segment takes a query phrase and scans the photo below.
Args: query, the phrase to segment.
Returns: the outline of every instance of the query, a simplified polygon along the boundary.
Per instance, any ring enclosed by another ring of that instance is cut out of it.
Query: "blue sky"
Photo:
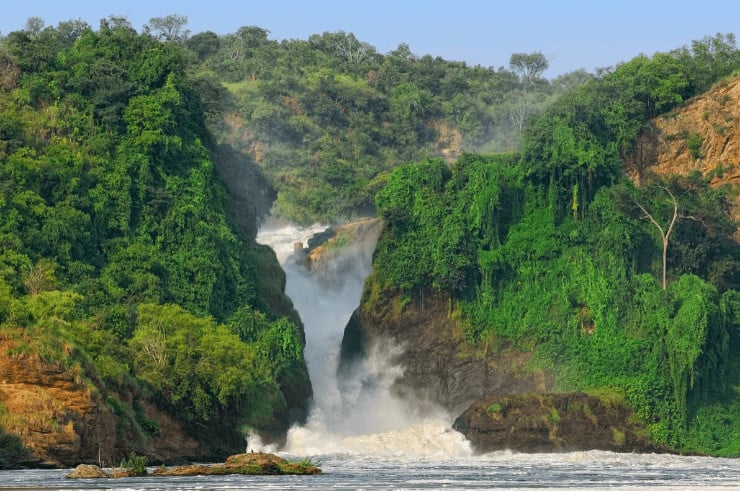
[[[386,53],[405,42],[417,56],[426,54],[488,67],[507,66],[511,53],[541,51],[550,62],[549,78],[584,67],[588,71],[626,61],[641,53],[650,55],[689,44],[693,40],[720,32],[740,35],[740,2],[733,0],[624,0],[552,1],[516,0],[454,0],[450,1],[422,0],[203,0],[199,1],[147,0],[15,0],[11,8],[6,5],[0,18],[0,32],[4,34],[23,28],[28,17],[42,17],[48,25],[56,25],[60,20],[83,19],[97,29],[100,20],[111,15],[125,15],[138,30],[152,17],[176,13],[188,16],[188,27],[193,34],[208,30],[221,34],[233,33],[241,26],[256,26],[269,30],[271,39],[305,39],[312,34],[340,31],[351,32],[360,40],[375,46],[379,52]]]

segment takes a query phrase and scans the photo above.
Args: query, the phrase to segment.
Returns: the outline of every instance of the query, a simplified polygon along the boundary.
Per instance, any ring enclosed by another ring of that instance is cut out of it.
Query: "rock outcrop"
[[[649,171],[662,175],[687,175],[696,171],[709,178],[712,186],[730,185],[736,188],[740,181],[740,103],[740,77],[716,84],[712,90],[692,99],[679,108],[652,121],[648,129],[642,133],[632,154],[625,161],[623,172],[638,181]],[[736,194],[731,214],[736,221],[740,221],[740,194]]]
[[[457,418],[453,427],[465,435],[476,452],[482,453],[506,449],[523,452],[547,452],[593,450],[603,450],[619,452],[662,452],[646,438],[647,430],[634,422],[632,411],[621,401],[579,393],[557,393],[553,394],[519,394],[508,396],[489,397],[472,405]]]
[[[476,401],[492,394],[513,394],[522,392],[549,391],[553,380],[544,371],[527,369],[532,354],[490,346],[473,348],[464,336],[462,328],[451,314],[449,299],[442,293],[429,291],[403,306],[400,298],[387,297],[370,303],[367,297],[372,286],[366,286],[362,304],[354,313],[345,329],[342,345],[339,373],[350,373],[353,362],[374,349],[387,349],[391,364],[400,366],[403,373],[395,382],[393,390],[402,397],[425,401],[439,406],[453,414],[458,414]]]
[[[300,264],[326,288],[336,290],[341,288],[344,282],[351,280],[353,275],[361,275],[366,276],[369,272],[358,268],[358,264],[369,264],[378,237],[382,229],[382,222],[375,218],[362,218],[352,222],[332,227],[321,233],[317,234],[309,240],[308,247],[293,258]]]
[[[71,479],[89,479],[108,478],[112,478],[113,476],[112,472],[108,472],[96,465],[88,464],[81,464],[76,467],[74,471],[64,477]]]
[[[0,423],[8,433],[18,435],[31,455],[20,465],[39,467],[67,467],[81,463],[116,463],[133,451],[147,454],[152,462],[169,462],[200,457],[203,453],[198,444],[174,419],[145,400],[138,400],[143,416],[157,425],[159,431],[152,435],[144,435],[124,419],[115,414],[114,409],[105,401],[108,395],[101,386],[89,386],[83,382],[78,368],[69,368],[45,362],[35,355],[14,354],[14,342],[4,338],[0,344],[0,404],[5,409],[0,416]]]
[[[273,454],[258,452],[254,452],[230,456],[224,463],[205,465],[189,465],[170,468],[158,468],[151,475],[158,476],[180,476],[241,474],[248,475],[315,475],[322,474],[322,469],[310,462],[290,462]]]

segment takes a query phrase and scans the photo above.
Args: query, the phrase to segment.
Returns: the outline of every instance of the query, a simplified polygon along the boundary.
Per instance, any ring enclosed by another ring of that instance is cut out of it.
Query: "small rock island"
[[[223,475],[235,474],[248,475],[315,475],[322,474],[322,470],[308,460],[296,463],[288,461],[275,455],[261,452],[251,452],[229,456],[224,463],[208,464],[193,464],[174,467],[167,467],[157,468],[150,475],[145,469],[123,468],[110,471],[95,465],[83,464],[76,467],[74,471],[65,476],[70,479],[111,478],[135,477],[148,475],[165,477],[170,476]]]

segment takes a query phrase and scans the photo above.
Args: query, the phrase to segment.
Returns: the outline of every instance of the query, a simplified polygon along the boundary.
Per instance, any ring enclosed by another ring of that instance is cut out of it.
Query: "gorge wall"
[[[458,320],[450,314],[450,303],[446,294],[429,290],[405,305],[401,306],[401,299],[389,295],[375,301],[369,299],[372,284],[366,284],[361,305],[354,313],[345,330],[342,346],[340,372],[349,371],[353,361],[379,346],[390,351],[392,362],[402,367],[403,373],[396,381],[393,388],[400,396],[439,405],[451,414],[458,414],[478,399],[494,393],[505,394],[550,390],[552,379],[545,371],[527,369],[531,354],[494,346],[473,347],[465,337]]]

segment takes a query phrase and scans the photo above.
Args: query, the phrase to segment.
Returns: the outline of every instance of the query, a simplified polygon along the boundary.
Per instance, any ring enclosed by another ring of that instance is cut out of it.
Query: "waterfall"
[[[295,261],[294,243],[307,244],[311,237],[328,228],[320,225],[303,228],[288,224],[267,223],[260,231],[256,240],[273,248],[286,273],[286,293],[291,299],[303,322],[306,334],[305,356],[314,391],[314,403],[306,426],[290,428],[284,452],[297,455],[355,452],[360,453],[397,452],[428,455],[470,453],[469,446],[460,434],[450,429],[450,417],[413,401],[402,400],[392,394],[390,387],[402,370],[389,362],[396,347],[389,345],[370,350],[366,359],[354,364],[350,375],[344,374],[340,382],[336,376],[344,327],[359,304],[365,279],[371,272],[373,252],[379,228],[370,226],[354,228],[350,238],[344,240],[342,246],[324,254],[310,270],[304,263]],[[250,449],[276,451],[256,443],[250,443]]]

